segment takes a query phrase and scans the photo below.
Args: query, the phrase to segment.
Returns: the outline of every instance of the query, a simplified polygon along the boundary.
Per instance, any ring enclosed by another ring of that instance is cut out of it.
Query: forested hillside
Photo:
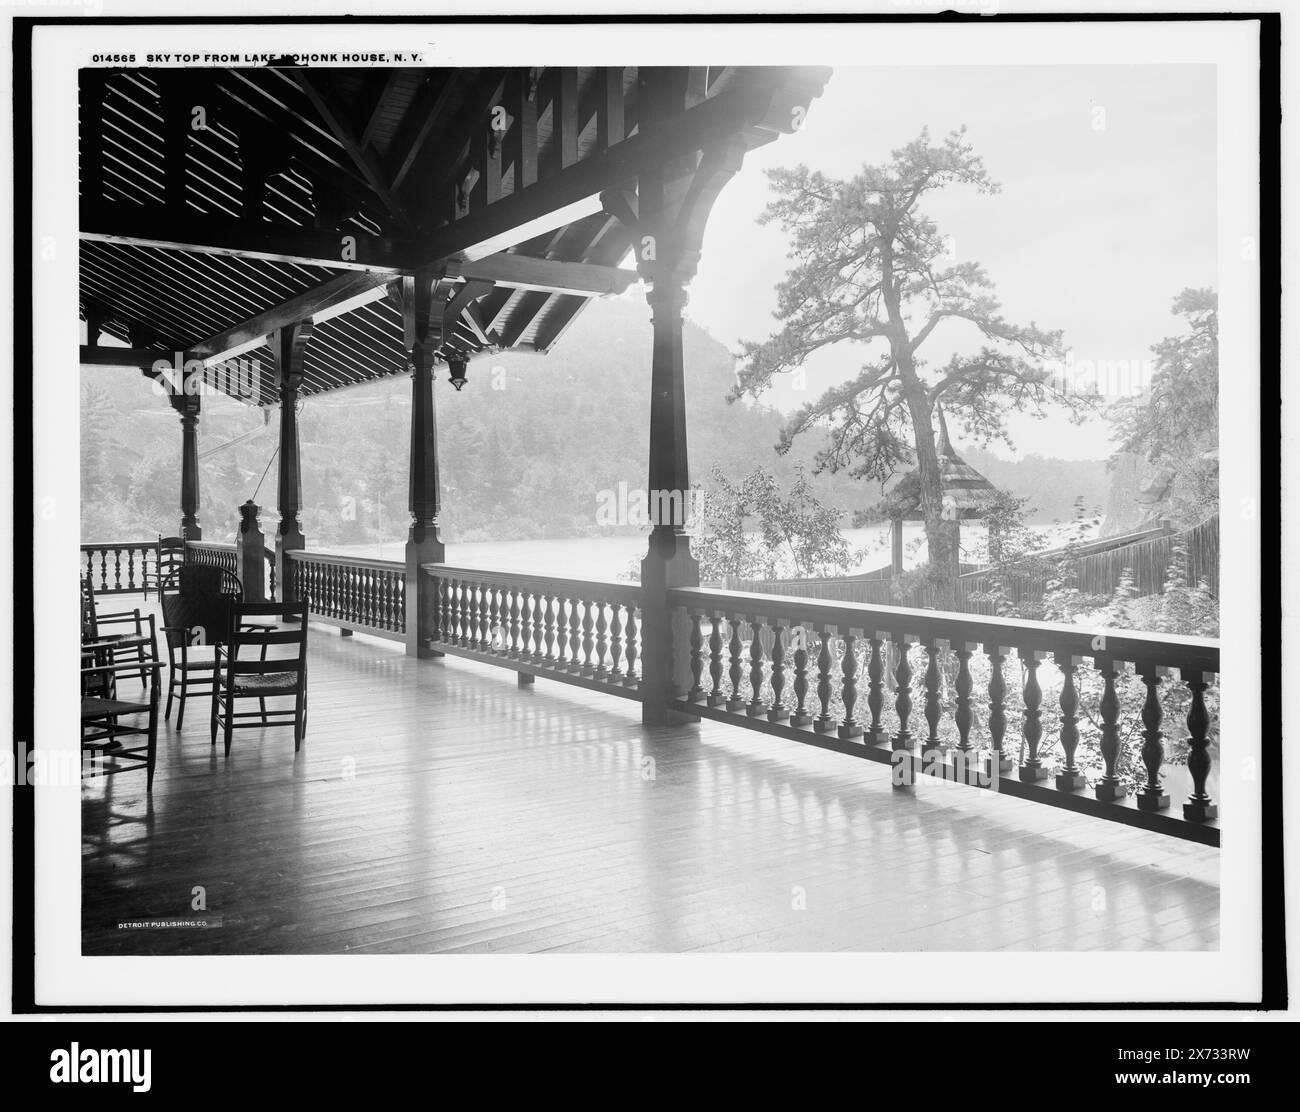
[[[643,484],[647,457],[651,329],[646,305],[622,299],[597,303],[582,315],[549,356],[501,355],[471,363],[468,386],[458,395],[440,374],[435,388],[443,479],[444,534],[453,541],[581,536],[611,531],[596,522],[599,492]],[[401,378],[305,401],[300,418],[304,479],[303,527],[309,543],[344,544],[399,540],[406,534],[410,380]],[[177,528],[181,431],[175,414],[145,379],[131,371],[100,368],[82,371],[82,536],[88,540],[131,539]],[[769,408],[724,401],[735,377],[728,349],[695,324],[687,324],[685,342],[692,475],[703,484],[715,462],[734,477],[764,464],[788,487],[797,461],[809,464],[819,445],[813,437],[800,437],[788,457],[775,454],[781,416]],[[278,416],[218,398],[205,398],[201,430],[202,521],[206,540],[232,538],[239,504],[253,495],[260,479],[264,530],[274,531]],[[1034,499],[1035,521],[1068,517],[1075,494],[1090,498],[1104,486],[1104,465],[1035,459],[1017,465],[975,450],[962,453],[993,481]],[[813,485],[820,499],[847,512],[875,501],[880,492],[843,474],[815,476]]]

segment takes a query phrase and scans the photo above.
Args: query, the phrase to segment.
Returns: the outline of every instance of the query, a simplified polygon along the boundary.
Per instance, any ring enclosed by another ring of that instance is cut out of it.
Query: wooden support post
[[[297,413],[297,403],[302,383],[304,353],[312,332],[312,320],[306,320],[279,329],[267,338],[273,353],[280,395],[280,434],[278,488],[278,506],[280,518],[276,534],[275,557],[281,601],[287,603],[298,601],[290,552],[304,550],[305,542],[299,519],[302,499],[301,469]]]
[[[671,711],[668,703],[690,686],[689,655],[686,645],[690,624],[683,614],[674,615],[667,596],[673,588],[699,585],[699,565],[691,553],[686,518],[691,496],[688,462],[682,333],[686,286],[698,269],[705,223],[721,189],[740,167],[744,146],[732,135],[719,135],[699,156],[659,163],[639,176],[635,213],[626,202],[612,213],[631,225],[639,272],[648,285],[653,327],[648,492],[653,528],[646,556],[641,565],[642,605],[642,717],[645,724],[660,725],[687,720]],[[685,109],[688,92],[685,69],[644,67],[640,72],[640,126],[646,133],[673,126]]]
[[[203,539],[199,518],[200,508],[200,486],[198,462],[198,429],[200,416],[201,402],[199,393],[190,394],[184,388],[169,395],[172,404],[180,416],[182,441],[180,507],[181,511],[180,536],[186,541],[197,541]]]
[[[249,498],[240,508],[240,520],[236,541],[237,563],[239,577],[243,588],[243,601],[248,602],[267,602],[265,575],[265,539],[258,520],[259,506]]]
[[[411,519],[405,553],[406,655],[425,658],[444,655],[428,646],[436,631],[436,583],[420,571],[423,564],[445,562],[445,547],[438,532],[441,497],[433,382],[434,356],[442,308],[437,299],[438,278],[427,270],[402,280],[395,291],[403,311],[404,335],[412,380],[411,440],[409,471],[409,508]]]

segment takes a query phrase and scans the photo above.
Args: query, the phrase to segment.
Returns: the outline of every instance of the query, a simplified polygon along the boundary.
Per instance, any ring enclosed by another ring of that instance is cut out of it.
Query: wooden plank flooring
[[[311,702],[308,736],[296,758],[289,729],[237,733],[229,762],[209,745],[205,703],[192,701],[183,735],[165,730],[152,802],[146,802],[143,773],[86,782],[83,792],[83,947],[86,954],[163,954],[1076,950],[1206,950],[1219,946],[1218,850],[928,779],[912,794],[891,790],[889,768],[707,721],[692,727],[643,730],[637,704],[545,681],[520,689],[511,673],[460,659],[410,661],[395,644],[312,626],[309,639]],[[207,929],[120,930],[120,921],[190,916],[194,887],[206,889]]]

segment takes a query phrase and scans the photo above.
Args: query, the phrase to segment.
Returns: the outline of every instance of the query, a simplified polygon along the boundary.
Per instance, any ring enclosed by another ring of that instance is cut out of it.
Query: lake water
[[[458,543],[447,544],[447,564],[485,570],[533,573],[576,579],[609,580],[623,579],[628,570],[638,565],[647,548],[646,536],[609,536]],[[890,526],[884,525],[843,531],[851,546],[863,552],[853,572],[867,572],[890,563]],[[309,546],[316,551],[391,560],[404,560],[404,539],[359,546]],[[922,523],[904,523],[904,566],[910,568],[923,562],[927,554]],[[985,554],[986,528],[979,522],[962,527],[962,557],[964,562],[981,562]],[[1050,536],[1054,526],[1035,526],[1038,531]]]

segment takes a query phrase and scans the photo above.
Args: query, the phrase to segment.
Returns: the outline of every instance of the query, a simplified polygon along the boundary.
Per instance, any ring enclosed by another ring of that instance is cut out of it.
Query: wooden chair
[[[148,654],[145,661],[115,662],[115,654],[123,645],[121,641],[82,641],[81,750],[89,759],[90,776],[108,775],[143,767],[146,771],[146,790],[151,793],[156,762],[159,691],[156,629],[153,614],[145,617],[148,633],[134,639]],[[116,679],[119,674],[134,674],[143,667],[149,677],[147,700],[129,700],[118,697]],[[145,740],[124,744],[126,738],[141,738]]]
[[[233,574],[213,566],[187,565],[174,571],[160,588],[164,635],[168,650],[169,680],[164,718],[169,720],[174,699],[179,695],[177,729],[182,730],[186,700],[191,695],[210,695],[215,681],[215,647],[229,639],[233,606],[242,600],[242,586]]]
[[[163,537],[159,535],[155,550],[156,554],[154,570],[146,569],[144,580],[145,585],[144,594],[147,601],[150,588],[154,589],[157,597],[161,598],[163,586],[176,571],[185,564],[185,541],[179,537]]]
[[[216,677],[212,692],[211,737],[214,746],[219,730],[223,734],[225,756],[229,756],[234,729],[293,726],[295,752],[299,751],[307,720],[307,599],[290,604],[262,603],[242,603],[234,605],[229,643],[215,647]],[[267,710],[266,699],[293,698],[292,706]],[[239,700],[258,699],[259,710],[238,711]],[[263,625],[251,619],[273,618],[279,625]]]
[[[139,609],[103,614],[99,613],[91,576],[81,576],[80,581],[81,603],[81,635],[83,644],[88,642],[103,643],[132,641],[135,647],[125,650],[133,654],[140,665],[139,674],[142,686],[147,686],[147,671],[145,654],[138,640],[144,635],[144,619]],[[131,626],[129,630],[113,632],[114,626]]]

